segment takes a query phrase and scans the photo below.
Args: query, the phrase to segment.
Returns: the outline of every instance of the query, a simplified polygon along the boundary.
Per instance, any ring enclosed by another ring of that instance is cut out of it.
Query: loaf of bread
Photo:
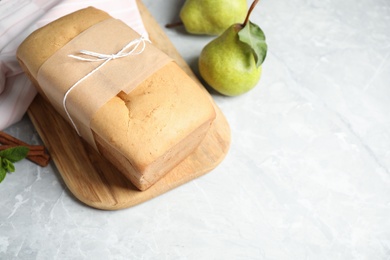
[[[128,94],[121,92],[112,98],[99,109],[91,120],[91,128],[98,151],[112,163],[121,172],[130,179],[139,190],[146,190],[193,152],[205,136],[215,117],[215,111],[210,99],[200,87],[174,62],[169,62],[146,79]],[[67,15],[33,32],[18,48],[17,55],[19,62],[42,96],[48,99],[37,80],[37,75],[40,68],[52,55],[85,30],[98,23],[111,18],[108,14],[93,7],[89,7]]]

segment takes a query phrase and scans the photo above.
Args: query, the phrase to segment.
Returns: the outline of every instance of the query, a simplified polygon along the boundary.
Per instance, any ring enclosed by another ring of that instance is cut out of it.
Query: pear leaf
[[[238,32],[238,34],[240,41],[245,43],[248,44],[251,48],[256,62],[256,66],[258,67],[262,64],[266,57],[267,51],[267,47],[265,35],[264,33],[259,26],[249,21],[248,21],[244,27]]]

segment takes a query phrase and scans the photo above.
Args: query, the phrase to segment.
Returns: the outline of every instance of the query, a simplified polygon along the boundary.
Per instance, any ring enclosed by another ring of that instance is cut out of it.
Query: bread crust
[[[149,77],[128,94],[119,93],[98,110],[91,121],[91,125],[98,151],[109,160],[140,190],[146,190],[196,149],[205,136],[215,117],[215,112],[209,98],[199,86],[174,62],[170,62]],[[101,10],[89,7],[63,17],[33,32],[19,47],[17,53],[18,60],[25,71],[37,88],[40,94],[47,98],[36,79],[39,70],[43,63],[57,51],[78,35],[95,24],[112,17]]]

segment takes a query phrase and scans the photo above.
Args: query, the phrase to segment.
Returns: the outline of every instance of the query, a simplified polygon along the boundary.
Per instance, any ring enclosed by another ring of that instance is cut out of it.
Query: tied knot
[[[141,37],[130,42],[119,51],[117,53],[111,54],[104,54],[86,50],[80,50],[78,54],[76,55],[71,54],[67,56],[75,59],[83,61],[88,61],[92,62],[97,61],[105,61],[112,60],[129,56],[130,55],[137,55],[143,52],[146,46],[146,41],[150,42],[148,39],[143,36],[141,36]],[[142,45],[141,48],[140,47],[139,49],[140,45]]]
[[[84,61],[90,62],[103,61],[101,64],[91,71],[86,75],[80,79],[67,90],[64,96],[62,104],[65,111],[70,121],[77,132],[80,135],[79,131],[67,108],[66,104],[67,98],[71,91],[82,82],[101,68],[110,61],[115,59],[122,58],[132,55],[139,55],[145,50],[146,46],[146,41],[149,42],[151,41],[143,36],[140,37],[140,38],[133,40],[123,47],[121,50],[114,54],[104,54],[86,50],[82,50],[76,55],[70,54],[69,57],[79,60]]]

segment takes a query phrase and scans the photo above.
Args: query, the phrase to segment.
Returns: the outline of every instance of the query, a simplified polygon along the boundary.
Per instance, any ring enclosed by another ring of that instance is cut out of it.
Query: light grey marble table
[[[102,211],[90,208],[78,202],[66,187],[53,163],[45,168],[38,167],[26,160],[16,164],[17,172],[8,175],[0,187],[0,259],[286,259],[366,259],[373,260],[390,258],[390,0],[295,0],[291,1],[263,0],[252,14],[252,21],[258,23],[266,33],[269,49],[261,80],[256,88],[247,94],[234,98],[212,95],[228,119],[232,132],[232,144],[228,155],[220,166],[206,175],[150,201],[128,209],[116,211]],[[181,29],[164,30],[192,68],[197,71],[196,61],[202,47],[214,37],[188,35]],[[144,0],[145,4],[162,26],[177,19],[179,8],[183,1],[169,0]],[[27,117],[5,131],[31,143],[42,142]]]

